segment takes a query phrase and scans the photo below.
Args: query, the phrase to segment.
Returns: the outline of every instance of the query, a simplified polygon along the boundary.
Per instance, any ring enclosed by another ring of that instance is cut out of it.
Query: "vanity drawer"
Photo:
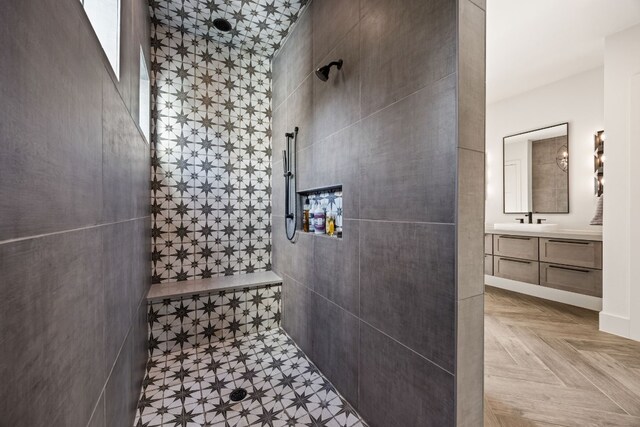
[[[484,251],[485,254],[493,255],[493,235],[489,234],[485,234]]]
[[[602,297],[602,271],[591,269],[544,263],[540,263],[540,285],[552,288],[598,297]]]
[[[494,256],[494,276],[528,283],[537,284],[539,283],[539,263],[535,261],[507,258],[496,256]]]
[[[491,255],[485,254],[484,265],[485,274],[488,275],[493,275],[493,256]]]
[[[550,263],[601,269],[602,267],[602,242],[560,239],[540,238],[540,261]]]
[[[538,238],[534,237],[497,234],[493,236],[493,254],[500,256],[538,261]]]

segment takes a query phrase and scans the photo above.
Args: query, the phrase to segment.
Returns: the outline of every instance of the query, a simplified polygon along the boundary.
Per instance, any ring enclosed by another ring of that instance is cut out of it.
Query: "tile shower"
[[[0,175],[20,191],[0,187],[0,264],[10,297],[2,300],[0,379],[16,388],[2,387],[1,414],[10,425],[114,427],[285,425],[360,426],[475,425],[482,413],[482,204],[484,146],[478,138],[484,125],[484,0],[406,0],[400,8],[395,0],[121,0],[120,64],[115,75],[83,10],[84,2],[64,0],[34,5],[18,1],[0,19],[10,61],[0,61],[3,115],[17,124],[7,128],[10,144],[1,144]],[[330,205],[344,231],[337,239],[300,232],[291,243],[285,237],[282,149],[285,133],[300,128],[295,189],[298,201]],[[140,127],[138,78],[141,52],[151,74],[152,127],[149,142]],[[320,81],[313,70],[340,58],[344,64]],[[215,30],[219,17],[229,21],[231,32]],[[183,289],[159,298],[150,297],[157,290]]]

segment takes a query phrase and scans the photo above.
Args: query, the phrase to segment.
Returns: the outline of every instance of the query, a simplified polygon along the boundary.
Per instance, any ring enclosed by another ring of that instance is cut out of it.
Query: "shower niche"
[[[342,238],[343,234],[343,196],[342,185],[311,189],[297,192],[298,202],[298,228],[299,232],[334,238]]]

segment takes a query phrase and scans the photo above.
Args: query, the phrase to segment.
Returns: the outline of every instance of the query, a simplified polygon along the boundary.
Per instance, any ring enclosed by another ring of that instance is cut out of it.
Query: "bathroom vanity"
[[[602,286],[602,236],[600,232],[564,230],[542,231],[519,230],[515,227],[508,229],[487,228],[485,236],[485,284],[560,302],[595,310],[601,310]]]

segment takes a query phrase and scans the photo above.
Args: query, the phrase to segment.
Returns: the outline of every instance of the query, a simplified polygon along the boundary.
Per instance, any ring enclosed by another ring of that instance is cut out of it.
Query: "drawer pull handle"
[[[501,261],[506,261],[518,263],[527,264],[531,264],[531,262],[530,261],[518,260],[514,259],[500,258]]]
[[[501,238],[507,239],[524,240],[531,240],[531,238],[530,237],[514,236],[502,235],[498,237]]]
[[[572,268],[560,266],[550,265],[547,267],[557,269],[566,270],[584,273],[591,273],[589,272],[591,271],[582,269],[576,268]]]
[[[555,240],[551,239],[547,242],[554,243],[572,244],[579,245],[588,245],[591,243],[589,242],[570,241],[562,240]]]

